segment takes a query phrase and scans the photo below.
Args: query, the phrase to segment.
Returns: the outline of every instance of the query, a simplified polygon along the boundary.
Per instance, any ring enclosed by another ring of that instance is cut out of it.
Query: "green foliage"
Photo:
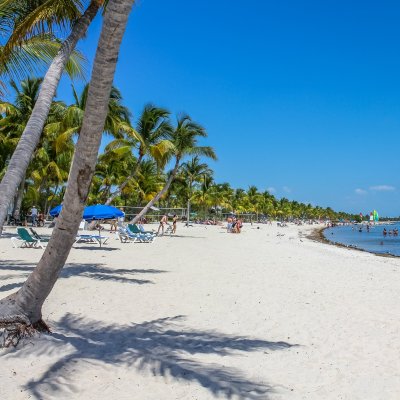
[[[232,187],[227,183],[214,182],[213,172],[204,160],[208,158],[217,159],[212,147],[199,145],[199,139],[208,137],[205,129],[186,115],[180,116],[173,125],[170,121],[170,114],[166,109],[146,104],[133,127],[131,113],[124,105],[119,89],[113,88],[110,95],[107,117],[103,133],[111,138],[103,153],[99,155],[90,193],[87,203],[104,203],[117,188],[121,187],[112,203],[119,206],[138,206],[146,204],[162,189],[171,173],[168,169],[172,161],[178,162],[179,168],[176,178],[158,205],[162,207],[186,207],[188,200],[194,212],[203,218],[214,217],[222,218],[224,213],[232,212],[249,215],[252,220],[265,218],[274,219],[355,219],[350,214],[334,212],[331,208],[323,208],[282,198],[278,199],[267,191],[260,191],[256,186],[250,186],[246,189]],[[36,204],[45,212],[62,201],[74,151],[74,141],[81,129],[88,91],[86,86],[79,95],[73,88],[74,103],[67,105],[60,101],[52,103],[42,136],[26,175],[22,207],[23,211]],[[3,173],[28,120],[38,95],[41,79],[33,78],[24,80],[18,85],[14,82],[9,83],[14,92],[14,100],[10,102],[0,102],[0,173]]]

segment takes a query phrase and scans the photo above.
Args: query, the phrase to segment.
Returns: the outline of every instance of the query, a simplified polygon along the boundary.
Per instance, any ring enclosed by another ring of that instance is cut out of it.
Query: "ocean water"
[[[400,232],[398,236],[388,235],[384,237],[382,232],[385,227],[388,232],[396,228],[400,230],[400,224],[392,224],[388,225],[381,225],[371,226],[369,234],[367,231],[365,226],[362,227],[362,232],[359,232],[360,225],[348,226],[340,226],[329,228],[324,230],[324,235],[327,240],[338,243],[357,247],[370,252],[384,254],[390,254],[400,256]]]

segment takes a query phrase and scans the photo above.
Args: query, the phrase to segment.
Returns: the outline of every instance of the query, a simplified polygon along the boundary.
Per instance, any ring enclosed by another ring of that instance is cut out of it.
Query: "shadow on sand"
[[[46,336],[35,342],[34,346],[21,347],[10,351],[9,356],[16,357],[55,355],[63,348],[68,354],[63,356],[38,378],[29,382],[25,387],[37,399],[62,397],[80,390],[75,384],[79,378],[79,369],[84,370],[92,365],[122,366],[126,369],[143,370],[156,376],[197,383],[215,395],[227,398],[252,399],[267,399],[273,390],[272,386],[264,382],[255,382],[248,378],[239,370],[215,364],[207,364],[197,360],[189,355],[212,354],[222,356],[265,350],[274,351],[287,349],[295,345],[284,342],[273,342],[229,335],[213,331],[200,331],[182,327],[183,316],[159,319],[143,323],[126,325],[108,324],[67,313],[59,322],[50,338]]]
[[[70,263],[65,265],[60,275],[60,278],[65,279],[72,277],[83,277],[105,281],[113,281],[122,283],[139,284],[152,284],[153,281],[146,279],[139,279],[132,276],[139,274],[156,274],[166,272],[166,271],[155,269],[119,269],[109,268],[97,263],[86,264],[74,263]],[[2,260],[0,262],[0,271],[15,272],[14,274],[11,274],[0,276],[0,281],[4,281],[8,279],[21,279],[25,280],[29,274],[33,270],[37,263],[28,263],[20,261]],[[24,282],[17,282],[0,286],[0,292],[4,292],[10,290],[21,287]]]

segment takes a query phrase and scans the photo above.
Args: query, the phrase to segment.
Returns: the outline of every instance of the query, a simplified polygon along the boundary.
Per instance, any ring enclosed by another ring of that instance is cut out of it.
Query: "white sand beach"
[[[382,257],[311,241],[303,236],[316,226],[279,228],[273,226],[245,224],[242,234],[228,234],[220,227],[209,226],[179,227],[177,237],[158,237],[154,244],[121,243],[114,238],[102,249],[94,245],[75,245],[59,280],[44,307],[44,318],[52,328],[53,334],[30,339],[16,349],[0,350],[0,399],[129,399],[154,400],[231,398],[236,399],[375,399],[396,400],[400,398],[400,259]],[[13,249],[8,237],[0,239],[0,293],[3,297],[17,289],[43,253],[41,249]]]

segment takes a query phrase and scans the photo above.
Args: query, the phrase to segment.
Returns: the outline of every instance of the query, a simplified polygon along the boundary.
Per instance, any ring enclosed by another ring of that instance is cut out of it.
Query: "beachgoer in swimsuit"
[[[231,232],[232,226],[232,217],[229,216],[227,219],[227,231],[228,233]]]
[[[177,226],[177,222],[178,218],[176,214],[173,216],[172,225],[173,225],[172,229],[172,233],[175,234],[176,232]]]
[[[159,227],[157,232],[157,236],[160,232],[160,228],[162,231],[162,236],[164,233],[164,226],[167,224],[168,218],[166,214],[164,214],[161,219],[160,222]]]

